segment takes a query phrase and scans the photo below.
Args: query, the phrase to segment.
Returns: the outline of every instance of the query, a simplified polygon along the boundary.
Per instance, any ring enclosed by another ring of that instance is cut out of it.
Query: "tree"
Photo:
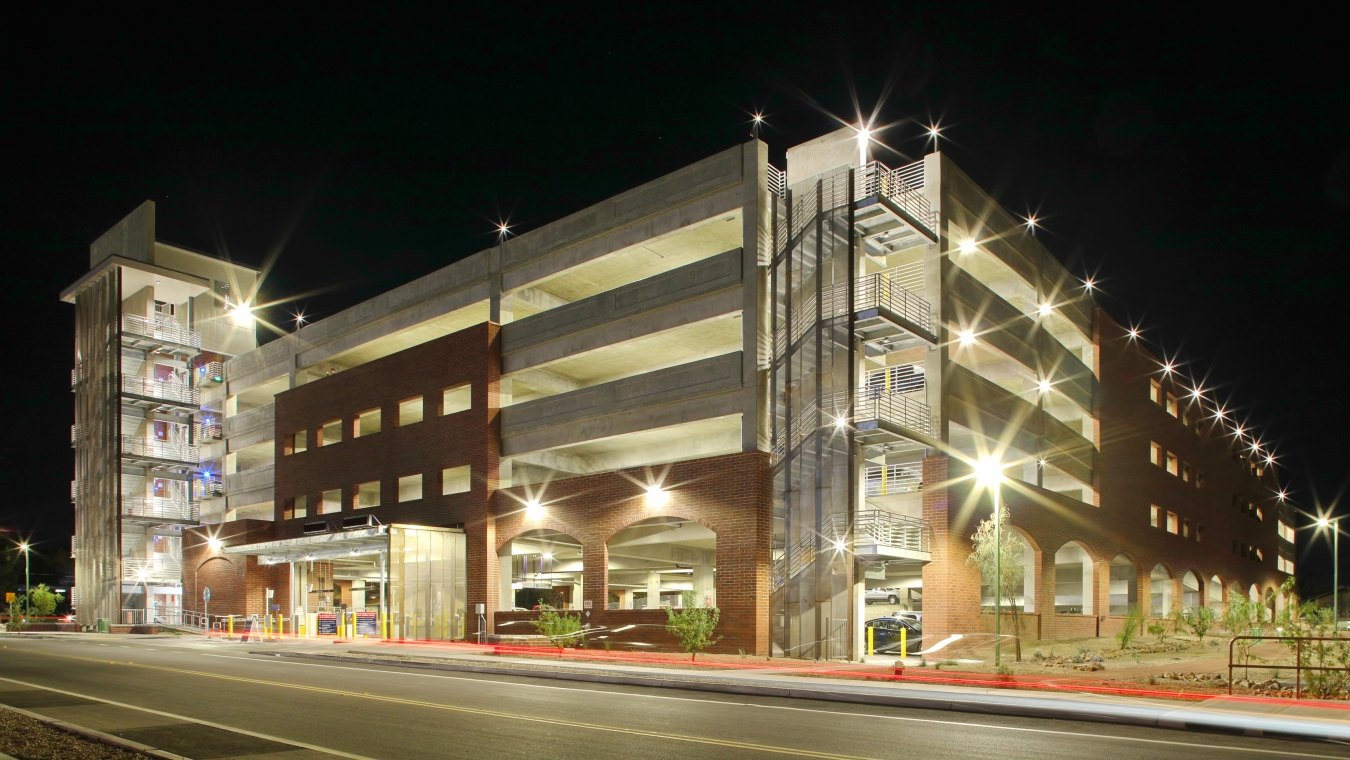
[[[995,544],[995,524],[992,517],[980,522],[975,533],[971,537],[973,549],[966,562],[979,568],[983,588],[986,584],[999,600],[998,607],[1011,615],[1014,633],[1015,661],[1021,662],[1020,620],[1021,606],[1015,601],[1025,588],[1024,552],[1026,548],[1022,541],[1016,538],[1010,528],[1010,511],[1005,504],[999,512],[1000,524],[998,534],[1001,546]],[[1002,555],[996,564],[996,553]],[[996,566],[1001,564],[1001,574]],[[996,578],[1001,578],[1001,583],[996,583]]]
[[[720,611],[716,608],[696,607],[696,594],[690,590],[682,592],[683,609],[667,609],[667,624],[666,629],[678,638],[683,651],[691,654],[691,661],[695,658],[697,653],[704,651],[720,641],[721,636],[714,636],[714,631],[720,619]]]
[[[1216,620],[1214,609],[1206,606],[1201,606],[1193,609],[1187,609],[1182,612],[1182,619],[1188,628],[1202,641]]]
[[[552,609],[544,609],[533,623],[538,632],[548,638],[550,642],[559,647],[574,646],[585,647],[585,634],[580,616],[575,615],[561,614]]]
[[[50,616],[59,604],[64,600],[64,596],[51,590],[46,584],[42,583],[35,586],[28,593],[28,606],[31,615],[41,617]]]

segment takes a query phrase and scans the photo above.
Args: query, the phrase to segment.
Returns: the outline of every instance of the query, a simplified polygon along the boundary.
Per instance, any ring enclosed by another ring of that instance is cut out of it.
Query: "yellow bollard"
[[[867,636],[867,652],[869,656],[875,654],[874,645],[875,629],[870,626],[866,628]]]
[[[229,638],[233,638],[233,621],[234,615],[229,615],[227,619],[227,634]]]
[[[379,614],[379,629],[382,639],[388,640],[389,636],[388,635],[387,620],[385,614],[381,611]]]
[[[907,628],[901,625],[901,657],[907,656]]]

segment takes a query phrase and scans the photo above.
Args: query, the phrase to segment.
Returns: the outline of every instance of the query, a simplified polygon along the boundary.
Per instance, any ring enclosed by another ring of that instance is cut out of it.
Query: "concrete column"
[[[710,565],[695,565],[693,569],[692,582],[697,605],[711,607],[716,607],[716,593],[714,579],[714,568]]]
[[[498,581],[499,588],[498,597],[498,610],[511,610],[514,606],[514,591],[512,585],[512,556],[509,552],[498,559],[499,566]]]
[[[647,609],[654,609],[659,608],[660,604],[660,594],[661,578],[658,572],[653,571],[648,573],[647,586]]]

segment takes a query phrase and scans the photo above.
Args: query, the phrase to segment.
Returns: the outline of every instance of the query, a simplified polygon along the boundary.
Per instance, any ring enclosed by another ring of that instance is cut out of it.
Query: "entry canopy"
[[[227,554],[258,557],[260,564],[267,565],[315,560],[334,559],[384,553],[389,549],[389,526],[381,525],[363,529],[225,547],[223,551]]]

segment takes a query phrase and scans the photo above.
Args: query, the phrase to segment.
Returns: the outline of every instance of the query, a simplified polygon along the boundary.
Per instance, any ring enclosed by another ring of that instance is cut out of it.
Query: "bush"
[[[585,637],[580,616],[576,615],[560,614],[554,610],[543,610],[533,624],[538,632],[548,638],[551,643],[560,647],[570,646],[585,647]]]
[[[1128,613],[1121,629],[1115,636],[1121,650],[1126,649],[1132,642],[1138,633],[1144,619],[1143,612],[1136,607],[1131,607]]]
[[[1147,629],[1148,633],[1156,637],[1157,641],[1160,643],[1165,639],[1167,630],[1165,621],[1157,620],[1148,624]]]
[[[667,624],[666,629],[679,639],[682,650],[691,654],[691,661],[698,652],[704,651],[718,642],[722,637],[713,635],[720,618],[720,612],[717,608],[695,607],[696,596],[693,591],[685,591],[682,595],[684,609],[667,609]]]
[[[1206,634],[1216,622],[1216,615],[1211,607],[1201,607],[1185,610],[1182,614],[1182,618],[1185,624],[1198,638],[1202,643]]]

